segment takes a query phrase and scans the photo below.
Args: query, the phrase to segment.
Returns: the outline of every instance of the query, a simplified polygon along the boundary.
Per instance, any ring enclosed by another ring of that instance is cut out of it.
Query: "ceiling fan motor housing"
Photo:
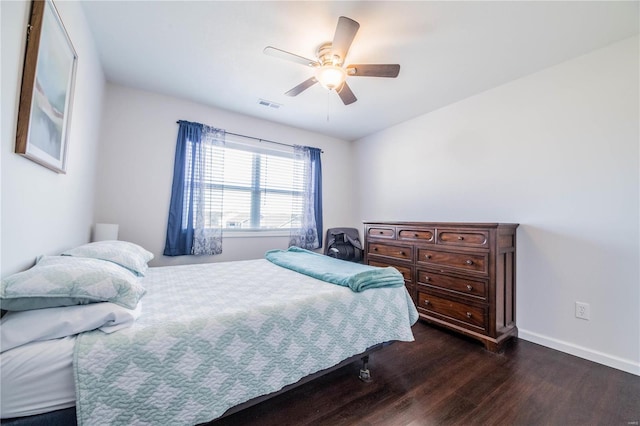
[[[343,66],[343,59],[338,55],[333,53],[332,44],[330,41],[319,46],[316,55],[321,66],[326,66],[330,65],[337,66]]]

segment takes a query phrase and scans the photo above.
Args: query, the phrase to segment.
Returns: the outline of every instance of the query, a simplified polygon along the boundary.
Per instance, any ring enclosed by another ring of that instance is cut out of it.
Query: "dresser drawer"
[[[417,273],[418,278],[417,280],[419,284],[425,285],[447,291],[454,292],[479,299],[483,301],[487,300],[487,281],[483,280],[475,280],[444,275],[424,270],[418,270]]]
[[[435,229],[409,229],[400,228],[398,231],[398,240],[410,240],[415,242],[430,243],[435,243]]]
[[[442,229],[437,229],[437,244],[462,246],[473,247],[489,247],[489,232],[484,230],[468,230]]]
[[[424,313],[430,315],[449,321],[453,321],[470,329],[486,331],[487,308],[464,303],[452,300],[418,290],[418,309]]]
[[[371,227],[367,229],[367,236],[371,238],[382,238],[395,239],[395,227]]]
[[[392,245],[380,243],[369,243],[368,248],[368,254],[373,255],[383,256],[390,257],[396,259],[411,261],[412,259],[412,246],[396,245]]]
[[[419,248],[417,254],[417,261],[421,263],[433,265],[435,268],[441,267],[452,268],[460,270],[475,272],[484,274],[488,274],[488,253],[469,253],[457,252],[441,251],[424,248]]]
[[[382,267],[386,267],[391,266],[397,269],[403,276],[405,281],[409,282],[413,282],[413,277],[412,270],[410,267],[393,264],[376,260],[369,260],[368,263],[371,266]]]

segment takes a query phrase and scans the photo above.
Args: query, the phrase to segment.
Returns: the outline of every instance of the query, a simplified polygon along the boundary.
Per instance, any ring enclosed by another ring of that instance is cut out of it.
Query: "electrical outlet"
[[[575,305],[575,314],[576,318],[587,320],[591,319],[590,318],[590,305],[587,303],[581,302],[577,302],[576,300]]]

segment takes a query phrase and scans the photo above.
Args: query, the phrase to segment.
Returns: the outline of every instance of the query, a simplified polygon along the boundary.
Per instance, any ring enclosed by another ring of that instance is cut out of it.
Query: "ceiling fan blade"
[[[285,95],[293,97],[296,96],[308,88],[317,83],[317,79],[315,77],[311,77],[293,88],[286,92]]]
[[[332,53],[339,56],[343,63],[355,36],[360,26],[358,22],[340,15],[332,44]]]
[[[318,66],[320,65],[317,61],[302,57],[298,55],[270,46],[267,46],[263,51],[264,54],[282,59],[291,61],[312,67]]]
[[[351,64],[346,69],[349,76],[381,77],[394,78],[398,76],[400,69],[400,64]]]
[[[348,105],[358,100],[346,82],[344,82],[340,89],[336,91],[345,105]]]

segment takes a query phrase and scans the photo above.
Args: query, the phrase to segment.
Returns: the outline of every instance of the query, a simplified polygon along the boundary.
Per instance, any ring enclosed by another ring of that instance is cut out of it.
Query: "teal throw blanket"
[[[279,266],[331,283],[348,287],[355,292],[360,292],[370,288],[393,287],[399,287],[404,285],[404,279],[398,270],[392,267],[381,268],[340,260],[296,247],[291,247],[287,250],[268,250],[265,255],[266,259]]]

